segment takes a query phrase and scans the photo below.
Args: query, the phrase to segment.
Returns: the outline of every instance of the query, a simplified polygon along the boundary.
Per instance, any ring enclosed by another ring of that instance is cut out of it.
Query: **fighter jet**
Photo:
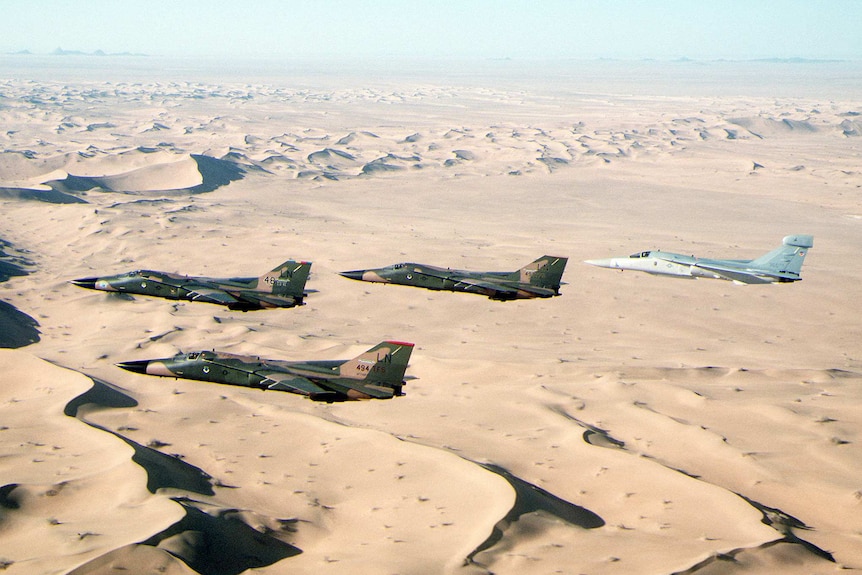
[[[584,261],[589,264],[613,269],[642,271],[652,274],[691,279],[704,278],[729,280],[739,284],[787,283],[801,280],[800,273],[803,262],[809,248],[813,247],[813,235],[789,235],[783,238],[782,246],[754,260],[732,260],[704,259],[656,250],[635,253],[628,257],[619,257]]]
[[[212,351],[180,353],[171,358],[120,362],[117,366],[136,373],[197,380],[215,383],[289,392],[306,396],[313,400],[329,402],[364,399],[386,399],[402,394],[405,373],[414,344],[386,340],[351,360],[284,361]]]
[[[478,272],[457,270],[413,263],[400,263],[381,268],[341,272],[340,275],[350,279],[370,282],[400,284],[435,290],[460,291],[485,295],[494,300],[509,300],[541,297],[545,298],[560,295],[561,278],[568,258],[548,256],[543,256],[519,270],[512,272]]]
[[[182,299],[224,305],[233,310],[247,311],[281,307],[286,308],[302,305],[305,294],[304,289],[312,263],[289,260],[258,278],[251,277],[229,278],[225,279],[187,276],[164,272],[147,270],[138,270],[112,276],[92,277],[70,280],[75,285],[94,290],[161,297],[176,300]]]

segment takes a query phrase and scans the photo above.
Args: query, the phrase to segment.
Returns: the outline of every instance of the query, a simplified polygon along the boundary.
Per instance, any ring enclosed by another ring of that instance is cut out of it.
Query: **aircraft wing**
[[[250,303],[262,307],[266,304],[272,307],[292,307],[296,305],[296,301],[293,296],[283,297],[262,292],[240,291],[235,297],[238,301]]]
[[[245,291],[238,291],[231,293],[219,288],[203,287],[203,286],[190,292],[190,298],[194,301],[199,301],[237,307],[247,305],[253,309],[257,308],[272,307],[292,307],[298,304],[293,297],[287,298],[261,292]]]
[[[238,299],[221,289],[205,287],[203,286],[189,293],[190,298],[194,301],[202,301],[204,302],[225,305],[236,303]]]
[[[261,383],[271,390],[284,391],[304,395],[314,398],[326,397],[328,395],[337,395],[333,391],[325,389],[305,378],[289,374],[274,373],[266,375],[266,379]]]
[[[466,286],[466,291],[474,291],[484,293],[488,290],[494,291],[498,294],[503,295],[515,296],[521,291],[533,293],[539,296],[543,296],[548,297],[556,295],[554,290],[524,283],[498,282],[473,278],[462,277],[452,278],[457,282],[456,287],[461,286]]]
[[[456,288],[460,287],[468,291],[474,291],[483,293],[489,290],[502,294],[509,295],[517,295],[518,289],[503,284],[474,278],[457,277],[452,279],[456,282]]]
[[[765,271],[761,273],[757,274],[753,272],[712,264],[696,263],[695,266],[720,276],[726,279],[741,283],[750,284],[760,284],[773,283],[769,278],[774,277],[779,277]]]
[[[286,373],[268,373],[262,383],[267,386],[267,389],[290,392],[308,396],[313,399],[318,400],[337,397],[340,393],[326,387],[325,381],[319,384],[306,378]],[[387,399],[393,397],[394,393],[393,389],[381,386],[369,385],[349,379],[337,379],[338,387],[346,387],[378,399]]]

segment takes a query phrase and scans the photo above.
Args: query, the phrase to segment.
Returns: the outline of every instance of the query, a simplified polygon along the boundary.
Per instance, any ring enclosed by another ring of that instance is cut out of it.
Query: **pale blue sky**
[[[0,0],[0,54],[25,50],[47,54],[60,47],[66,50],[145,53],[150,55],[261,56],[308,58],[438,58],[591,59],[595,58],[720,59],[792,58],[862,60],[862,1],[858,0],[427,0],[329,0],[295,1],[149,0],[142,2],[114,0]]]

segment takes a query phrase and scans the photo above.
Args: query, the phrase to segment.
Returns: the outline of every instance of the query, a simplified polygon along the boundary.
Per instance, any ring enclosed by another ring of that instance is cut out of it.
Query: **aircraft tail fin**
[[[353,359],[347,361],[340,366],[340,376],[351,379],[360,380],[367,384],[374,384],[394,389],[400,391],[414,344],[410,343],[391,341],[384,341]]]
[[[568,258],[549,256],[545,255],[532,262],[518,271],[519,281],[544,288],[553,289],[556,293],[559,290],[562,276],[566,266]]]
[[[764,268],[776,273],[787,275],[787,281],[792,281],[800,279],[801,268],[809,248],[813,247],[813,235],[789,235],[783,238],[782,246],[768,253],[761,257],[751,261],[752,267]]]
[[[311,262],[299,262],[292,260],[288,260],[265,274],[258,278],[258,288],[262,291],[267,291],[275,295],[290,296],[301,298],[305,295],[304,292],[306,282],[309,276],[311,266]]]

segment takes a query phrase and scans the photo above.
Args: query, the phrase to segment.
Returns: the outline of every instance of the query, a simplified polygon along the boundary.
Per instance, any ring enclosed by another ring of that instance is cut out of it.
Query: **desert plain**
[[[10,574],[202,573],[537,574],[828,573],[862,570],[862,84],[858,62],[623,62],[382,64],[198,63],[150,58],[16,55],[0,59],[0,236],[2,240],[0,349],[0,568]],[[284,359],[347,359],[388,338],[415,343],[404,396],[385,401],[317,403],[297,395],[146,376],[119,370],[115,363],[207,348]],[[69,279],[144,269],[221,277],[256,276],[291,257],[313,262],[305,306],[242,313],[208,304],[112,295],[73,287]],[[409,261],[473,270],[514,270],[544,254],[569,257],[559,298],[499,302],[475,295],[353,282],[339,272]],[[678,280],[590,267],[582,261],[658,248],[705,257],[754,258],[776,247],[788,233],[815,236],[799,283],[757,286],[710,280]]]

